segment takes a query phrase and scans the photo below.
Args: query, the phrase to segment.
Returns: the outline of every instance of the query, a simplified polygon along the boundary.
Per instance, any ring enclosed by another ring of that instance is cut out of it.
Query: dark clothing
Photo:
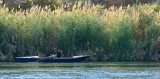
[[[61,54],[59,50],[55,53],[57,53],[57,56],[55,57],[60,58],[61,56]]]

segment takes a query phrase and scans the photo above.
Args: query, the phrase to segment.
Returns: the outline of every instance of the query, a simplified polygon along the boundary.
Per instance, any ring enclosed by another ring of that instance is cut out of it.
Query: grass
[[[75,5],[68,11],[65,10],[63,6],[56,9],[52,11],[47,7],[41,9],[37,6],[25,11],[21,10],[10,10],[7,8],[0,8],[0,61],[13,61],[16,56],[28,56],[35,55],[48,56],[54,53],[53,47],[57,47],[65,56],[82,55],[91,55],[95,60],[100,61],[135,61],[142,60],[140,61],[158,60],[159,49],[155,47],[160,46],[155,43],[159,43],[160,35],[160,12],[156,9],[150,4],[146,4],[144,5],[140,4],[137,6],[129,6],[125,9],[122,7],[116,8],[112,6],[108,9],[100,10],[102,6],[96,5],[91,6],[87,7],[89,5],[85,4],[83,6],[79,5]],[[69,7],[68,5],[64,7]]]

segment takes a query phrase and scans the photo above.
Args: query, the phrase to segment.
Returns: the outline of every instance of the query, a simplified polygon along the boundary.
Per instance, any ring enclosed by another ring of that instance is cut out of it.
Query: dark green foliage
[[[145,45],[146,43],[146,49],[145,60],[151,60],[152,56],[156,53],[155,52],[152,48],[152,44],[154,40],[155,42],[160,36],[160,27],[157,27],[154,23],[154,25],[146,30],[146,36],[145,41],[146,39],[145,43],[146,41]]]
[[[103,43],[100,41],[104,41],[104,28],[103,24],[98,23],[98,20],[94,20],[87,16],[81,16],[81,18],[77,19],[75,19],[71,16],[68,17],[63,19],[62,26],[60,31],[60,35],[58,47],[63,50],[65,56],[71,56],[79,54],[75,52],[77,52],[81,51],[81,52],[89,50],[89,49],[94,50],[97,48],[101,48],[103,47]]]
[[[115,30],[110,31],[113,33],[111,33],[112,35],[111,40],[111,44],[109,52],[110,54],[110,60],[119,61],[130,60],[134,59],[132,58],[133,56],[133,46],[131,41],[133,40],[133,24],[131,23],[127,20],[125,21],[123,21],[118,24],[117,24],[113,27],[111,27]]]

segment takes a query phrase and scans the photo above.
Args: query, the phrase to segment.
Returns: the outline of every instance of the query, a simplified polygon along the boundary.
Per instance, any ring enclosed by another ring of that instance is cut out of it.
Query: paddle
[[[51,56],[44,58],[41,59],[36,61],[37,62],[39,62],[46,59],[51,58],[55,58],[57,56],[55,55],[51,55]]]
[[[36,61],[36,62],[40,62],[40,61],[50,58],[48,57],[44,58],[41,59]]]

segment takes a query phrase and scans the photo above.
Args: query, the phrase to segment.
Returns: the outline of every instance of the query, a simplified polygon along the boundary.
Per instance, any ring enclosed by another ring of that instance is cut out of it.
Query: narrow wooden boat
[[[70,57],[66,58],[68,57],[64,58],[66,57],[60,58],[54,58],[44,57],[34,56],[30,56],[28,57],[16,57],[16,60],[19,62],[80,62],[90,57],[91,56],[76,56]]]

